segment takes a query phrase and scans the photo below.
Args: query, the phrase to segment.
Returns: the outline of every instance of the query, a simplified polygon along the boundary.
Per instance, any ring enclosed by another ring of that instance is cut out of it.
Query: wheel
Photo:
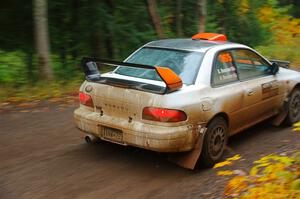
[[[287,107],[288,113],[286,117],[286,124],[291,125],[292,125],[297,122],[300,121],[300,89],[296,88],[292,93],[287,104]]]
[[[215,117],[208,125],[208,126],[204,139],[201,156],[201,163],[206,167],[213,167],[215,163],[216,163],[220,160],[222,156],[227,143],[228,133],[228,127],[227,123],[224,118],[220,117]]]

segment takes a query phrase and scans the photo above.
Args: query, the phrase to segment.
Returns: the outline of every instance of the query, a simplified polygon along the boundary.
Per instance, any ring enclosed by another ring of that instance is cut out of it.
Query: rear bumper
[[[123,134],[123,142],[118,144],[129,145],[147,149],[150,150],[160,152],[181,152],[188,151],[192,150],[195,146],[196,142],[199,137],[204,135],[205,127],[194,125],[187,125],[170,127],[147,124],[140,122],[136,121],[128,122],[128,120],[121,118],[105,116],[100,117],[99,113],[94,112],[83,107],[79,107],[74,112],[74,118],[76,126],[85,133],[92,134],[104,140],[99,130],[99,126],[104,126],[122,130]]]

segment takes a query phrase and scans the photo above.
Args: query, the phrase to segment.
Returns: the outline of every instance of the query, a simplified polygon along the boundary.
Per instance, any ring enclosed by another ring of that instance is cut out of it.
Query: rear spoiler
[[[169,93],[179,89],[181,88],[183,84],[181,79],[174,71],[169,68],[157,66],[153,66],[140,64],[136,64],[124,62],[121,62],[109,60],[94,58],[88,58],[86,57],[81,60],[81,67],[83,68],[85,75],[86,80],[88,81],[92,81],[96,82],[101,80],[102,78],[100,73],[98,69],[98,65],[119,66],[138,68],[153,70],[158,74],[166,85],[166,88],[165,93]]]
[[[268,60],[272,63],[276,63],[279,67],[288,68],[289,68],[290,61],[289,63],[289,61],[275,60]]]

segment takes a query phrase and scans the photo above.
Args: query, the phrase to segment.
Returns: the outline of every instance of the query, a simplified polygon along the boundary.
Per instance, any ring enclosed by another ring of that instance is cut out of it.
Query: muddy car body
[[[74,113],[76,126],[83,131],[82,136],[88,140],[97,138],[123,145],[130,145],[155,151],[172,153],[177,152],[186,152],[185,157],[193,153],[197,154],[192,158],[197,160],[200,155],[207,166],[211,166],[220,159],[228,137],[245,129],[263,120],[277,115],[277,123],[281,123],[284,119],[291,123],[299,120],[300,92],[300,73],[280,66],[269,61],[248,46],[225,41],[222,36],[213,34],[199,34],[190,39],[170,39],[150,42],[139,49],[123,62],[140,64],[156,53],[158,60],[166,58],[171,53],[176,52],[176,60],[183,52],[181,63],[186,68],[178,71],[175,66],[177,61],[167,60],[164,63],[157,61],[151,64],[169,68],[177,74],[183,81],[183,85],[178,86],[170,92],[159,92],[169,86],[163,81],[158,79],[146,77],[149,72],[143,72],[138,75],[131,75],[137,71],[147,69],[128,69],[120,65],[113,71],[98,76],[115,80],[124,80],[125,83],[110,83],[87,79],[80,88],[81,100],[80,107]],[[139,82],[143,84],[134,87],[127,87],[126,82]],[[145,89],[145,85],[151,85],[154,87]],[[184,166],[189,168],[194,167],[194,163],[190,166]],[[139,60],[142,55],[143,59]]]

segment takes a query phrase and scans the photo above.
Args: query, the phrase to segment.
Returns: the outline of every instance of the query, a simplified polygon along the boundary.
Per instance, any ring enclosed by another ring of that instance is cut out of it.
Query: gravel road
[[[73,115],[74,105],[63,108],[57,105],[50,105],[42,110],[33,110],[9,112],[0,112],[0,199],[21,199],[49,198],[53,199],[68,198],[74,199],[81,198],[170,198],[218,198],[222,196],[224,187],[228,178],[215,175],[217,170],[200,168],[194,171],[185,170],[167,161],[164,155],[132,147],[125,147],[105,142],[89,145],[79,138],[79,131],[73,126]],[[248,171],[253,161],[264,155],[272,153],[281,153],[293,150],[300,150],[300,134],[293,132],[287,127],[274,127],[264,122],[231,138],[225,157],[230,157],[239,153],[243,158],[229,168]]]

